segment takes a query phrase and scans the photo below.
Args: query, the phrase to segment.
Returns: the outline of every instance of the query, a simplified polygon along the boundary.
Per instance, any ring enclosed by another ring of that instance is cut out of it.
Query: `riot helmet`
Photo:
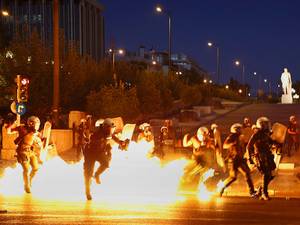
[[[145,135],[149,135],[153,132],[151,132],[151,127],[149,123],[144,123],[140,125],[139,128]]]
[[[34,116],[30,116],[27,120],[27,126],[35,131],[39,130],[40,124],[40,119],[38,117]]]
[[[230,128],[230,132],[233,134],[240,134],[241,133],[242,125],[243,124],[238,123],[234,123]]]
[[[294,124],[294,122],[295,124],[297,120],[295,115],[291,115],[289,118],[289,121]]]
[[[271,125],[270,120],[266,117],[261,117],[257,119],[256,123],[256,127],[260,130],[266,130],[271,131]]]
[[[98,119],[95,123],[95,127],[97,128],[103,126],[104,122],[104,119]]]
[[[199,140],[199,141],[203,142],[208,135],[209,134],[209,130],[205,127],[204,126],[199,128],[198,127],[197,133],[197,137]]]
[[[217,128],[218,126],[218,125],[214,123],[212,124],[211,125],[211,130],[213,130]]]

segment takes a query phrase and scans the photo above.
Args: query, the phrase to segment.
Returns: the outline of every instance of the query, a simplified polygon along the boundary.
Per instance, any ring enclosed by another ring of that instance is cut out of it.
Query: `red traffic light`
[[[17,78],[17,101],[18,103],[27,102],[29,97],[28,93],[29,89],[29,79],[25,77],[21,77],[21,75],[18,75]]]

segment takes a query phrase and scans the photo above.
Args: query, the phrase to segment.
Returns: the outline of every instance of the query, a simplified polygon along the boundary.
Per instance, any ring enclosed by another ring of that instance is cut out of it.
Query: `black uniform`
[[[161,131],[159,137],[159,143],[160,151],[158,152],[161,157],[162,159],[166,153],[171,153],[169,152],[174,151],[175,138],[175,134],[172,128],[164,127],[160,129],[162,130]]]
[[[253,183],[250,174],[250,170],[247,164],[246,159],[244,159],[244,152],[241,144],[239,139],[240,135],[241,134],[235,133],[231,133],[226,139],[224,143],[224,146],[229,146],[227,149],[227,160],[229,173],[229,177],[224,181],[224,186],[222,189],[220,193],[222,195],[225,189],[229,186],[237,179],[237,175],[238,171],[244,176],[249,188],[250,195],[254,195],[255,192]]]
[[[253,162],[261,173],[262,175],[262,184],[258,189],[259,195],[262,192],[263,195],[268,198],[268,186],[270,182],[274,177],[273,175],[272,177],[272,172],[276,167],[276,165],[274,161],[274,157],[271,151],[271,147],[273,143],[273,141],[270,137],[270,132],[267,130],[260,130],[256,133],[252,135],[254,136],[251,137],[247,146],[248,153],[251,158]]]
[[[109,167],[111,159],[112,153],[111,155],[112,143],[117,142],[124,151],[127,145],[128,145],[128,141],[121,141],[115,136],[106,131],[104,127],[100,127],[91,135],[90,142],[84,150],[84,163],[83,165],[84,169],[84,173],[86,193],[87,199],[91,199],[90,189],[91,179],[94,176],[96,179],[96,183],[100,183],[99,176]],[[100,166],[93,175],[95,162],[99,162]]]

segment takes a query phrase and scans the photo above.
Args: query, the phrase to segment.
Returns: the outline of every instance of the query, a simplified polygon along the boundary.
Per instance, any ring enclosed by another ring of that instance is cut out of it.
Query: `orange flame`
[[[97,185],[93,181],[91,188],[92,189],[93,201],[98,201],[110,203],[118,202],[135,203],[153,203],[157,204],[174,203],[178,198],[177,194],[178,188],[187,160],[185,159],[179,159],[165,165],[161,164],[160,159],[153,157],[151,158],[149,153],[154,146],[144,141],[137,143],[131,142],[127,151],[121,151],[115,147],[112,151],[112,160],[109,168],[101,176],[101,184]],[[32,196],[38,199],[45,200],[53,200],[77,202],[78,201],[85,201],[85,192],[83,174],[83,162],[68,164],[58,157],[54,157],[43,163],[33,181],[32,186]],[[18,163],[16,168],[7,168],[2,179],[0,179],[0,194],[7,196],[19,196],[24,194],[23,188],[22,168]],[[203,182],[213,175],[214,170],[208,170],[203,177],[202,182],[199,186],[198,198],[202,200],[208,200],[212,194],[206,188]]]

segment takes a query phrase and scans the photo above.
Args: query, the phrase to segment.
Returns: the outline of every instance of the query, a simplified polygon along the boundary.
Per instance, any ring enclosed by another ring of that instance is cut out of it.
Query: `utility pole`
[[[169,44],[168,49],[168,57],[169,55],[168,59],[169,73],[170,73],[172,65],[171,55],[172,53],[172,38],[171,34],[172,36],[172,31],[171,27],[172,23],[171,15],[170,13],[166,14],[168,15],[168,46]]]
[[[220,84],[220,48],[218,47],[216,47],[217,55],[216,53],[217,61],[217,84]]]
[[[54,120],[56,125],[58,125],[59,109],[59,0],[53,0],[53,47],[54,51],[53,54],[54,58],[53,77],[53,109],[52,107]]]

